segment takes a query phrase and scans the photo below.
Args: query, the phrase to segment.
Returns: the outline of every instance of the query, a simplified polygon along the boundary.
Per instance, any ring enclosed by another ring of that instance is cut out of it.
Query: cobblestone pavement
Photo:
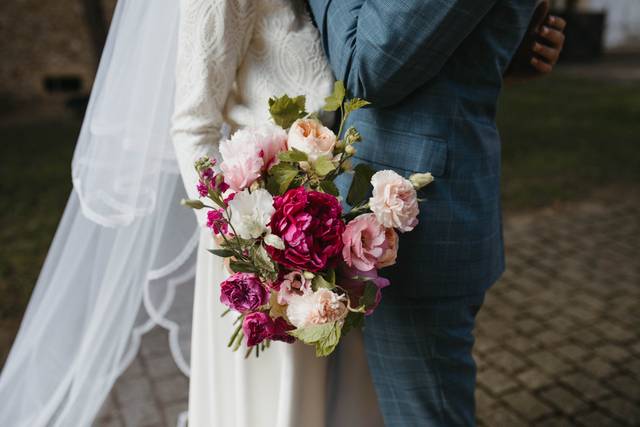
[[[626,194],[621,197],[599,198],[591,201],[525,215],[510,216],[505,223],[508,260],[508,270],[500,281],[489,293],[478,319],[476,353],[478,368],[477,412],[479,425],[490,427],[547,426],[640,426],[640,257],[640,194]],[[166,333],[156,330],[144,338],[140,355],[118,382],[96,422],[96,426],[175,426],[180,413],[186,409],[188,382],[178,371],[168,353]]]

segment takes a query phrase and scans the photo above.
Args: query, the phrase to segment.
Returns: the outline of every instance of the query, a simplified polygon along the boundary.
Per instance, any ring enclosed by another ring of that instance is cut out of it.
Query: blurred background
[[[476,354],[479,371],[477,409],[480,426],[640,426],[640,138],[640,0],[571,0],[554,2],[554,11],[568,20],[566,45],[561,62],[551,76],[534,81],[506,85],[498,116],[503,142],[503,187],[508,270],[502,279],[490,292],[478,320]],[[13,0],[0,3],[0,256],[0,367],[8,352],[71,189],[70,161],[115,0],[59,0],[55,2]],[[144,336],[140,354],[118,382],[95,423],[100,426],[173,426],[187,404],[187,379],[179,372],[169,353],[165,330],[157,329]]]

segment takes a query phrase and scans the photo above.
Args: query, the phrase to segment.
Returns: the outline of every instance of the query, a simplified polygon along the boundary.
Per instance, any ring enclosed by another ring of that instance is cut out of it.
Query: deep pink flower
[[[374,269],[367,271],[361,271],[343,264],[338,272],[337,283],[346,290],[349,296],[351,303],[354,307],[359,305],[359,301],[364,292],[367,281],[371,282],[376,285],[377,289],[374,303],[366,308],[365,315],[370,315],[380,303],[382,296],[382,289],[390,285],[390,281],[387,279],[378,275],[378,271]]]
[[[291,325],[282,317],[277,317],[273,322],[273,329],[270,339],[276,341],[281,341],[289,343],[293,343],[296,338],[286,332],[290,331],[296,328]]]
[[[199,181],[197,185],[197,190],[201,197],[206,197],[208,194],[209,188],[208,184],[205,183],[201,181]]]
[[[244,334],[247,339],[247,346],[252,346],[260,343],[264,340],[270,338],[274,332],[274,324],[269,315],[263,312],[255,312],[246,315],[243,321],[242,329]]]
[[[255,274],[247,273],[235,273],[226,280],[221,283],[221,292],[220,301],[232,309],[242,313],[252,311],[267,303],[269,296],[268,291]]]
[[[228,223],[224,220],[223,213],[222,209],[218,209],[216,210],[211,210],[207,212],[207,226],[213,230],[216,235],[223,234],[228,234]]]
[[[313,191],[307,191],[302,186],[288,191],[284,195],[274,198],[275,211],[270,224],[273,233],[283,239],[285,246],[285,250],[279,250],[267,245],[267,250],[274,260],[292,270],[297,270],[317,272],[329,266],[335,265],[336,257],[342,249],[342,234],[346,226],[341,218],[342,210],[337,198],[329,194]]]

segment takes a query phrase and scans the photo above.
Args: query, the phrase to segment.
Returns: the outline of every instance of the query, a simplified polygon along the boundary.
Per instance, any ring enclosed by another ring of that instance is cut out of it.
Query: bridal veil
[[[74,187],[9,357],[0,376],[0,426],[89,426],[114,383],[136,354],[141,335],[158,324],[168,330],[171,351],[180,369],[188,376],[188,344],[190,331],[179,328],[181,311],[172,309],[177,294],[184,292],[188,300],[195,267],[194,253],[200,236],[193,213],[178,204],[185,195],[169,135],[173,101],[179,3],[175,0],[119,0],[73,159],[72,174]]]

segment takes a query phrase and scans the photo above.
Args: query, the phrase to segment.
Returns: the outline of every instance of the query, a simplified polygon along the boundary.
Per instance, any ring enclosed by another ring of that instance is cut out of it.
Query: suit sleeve
[[[218,157],[218,144],[221,137],[221,129],[223,122],[223,109],[236,78],[238,66],[242,61],[253,26],[252,0],[180,0],[180,12],[176,77],[175,100],[171,131],[172,140],[181,175],[189,198],[196,199],[198,195],[196,188],[198,177],[194,169],[194,161],[203,156]],[[205,222],[202,211],[196,211],[200,225]]]
[[[392,105],[400,101],[416,89],[435,77],[455,50],[491,9],[497,0],[311,0],[311,9],[320,30],[326,52],[337,78],[343,80],[351,95],[367,99],[379,107]]]

